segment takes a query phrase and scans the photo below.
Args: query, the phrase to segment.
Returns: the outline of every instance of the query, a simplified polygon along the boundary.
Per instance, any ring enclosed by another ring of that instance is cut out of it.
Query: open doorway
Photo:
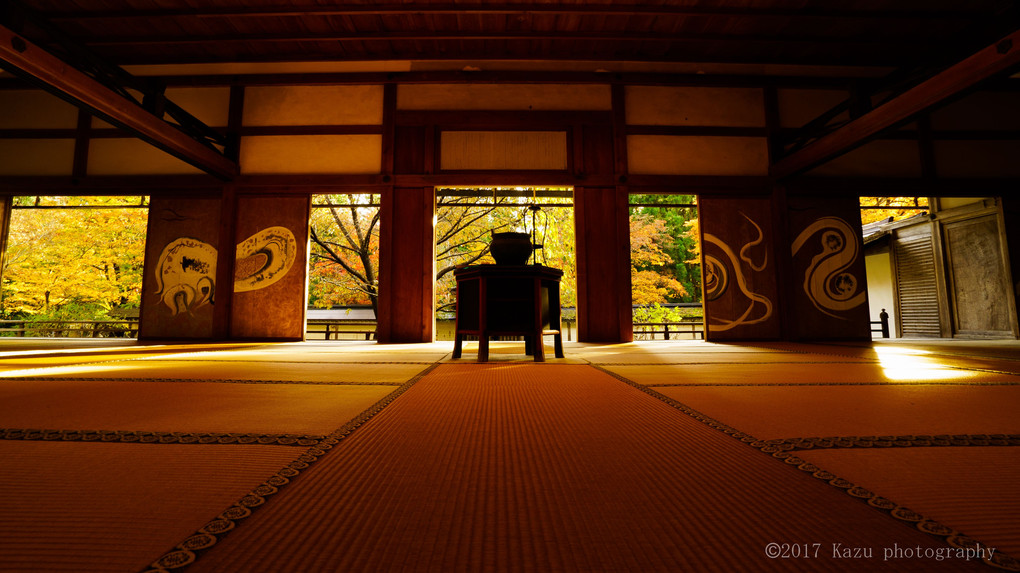
[[[929,199],[925,197],[870,196],[859,198],[868,290],[868,298],[872,338],[895,338],[905,325],[907,334],[923,336],[939,336],[941,331],[937,290],[938,283],[932,240]],[[902,311],[897,303],[899,299],[903,302]],[[898,251],[899,257],[893,257],[893,251]]]
[[[0,297],[0,335],[40,337],[137,337],[148,211],[148,196],[119,196],[113,197],[19,196],[13,198],[6,249],[4,253]]]
[[[313,195],[310,226],[311,251],[309,259],[308,302],[306,337],[310,340],[369,340],[374,338],[377,321],[379,252],[380,195],[367,193]]]
[[[704,318],[698,225],[697,196],[668,193],[649,194],[631,194],[630,201],[631,275],[634,333],[634,340],[687,340],[704,338]]]
[[[542,248],[536,249],[529,262],[563,270],[560,288],[563,340],[576,340],[576,267],[573,210],[573,189],[569,187],[444,187],[436,189],[437,203],[435,232],[436,242],[436,340],[453,340],[456,320],[456,283],[453,271],[462,266],[495,263],[488,251],[493,232],[513,231],[530,233]]]

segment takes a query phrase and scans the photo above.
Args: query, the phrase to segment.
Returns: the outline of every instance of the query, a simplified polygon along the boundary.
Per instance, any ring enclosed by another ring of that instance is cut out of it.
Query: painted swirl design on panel
[[[838,319],[848,320],[836,313],[846,311],[865,303],[866,293],[860,286],[859,278],[849,271],[859,256],[861,249],[860,240],[850,225],[842,219],[835,217],[823,217],[815,221],[801,232],[791,246],[794,257],[807,245],[814,244],[818,250],[811,260],[804,277],[803,288],[809,299],[820,312]],[[811,238],[818,236],[818,243],[810,243]]]
[[[214,299],[217,258],[217,250],[209,244],[194,238],[182,237],[167,244],[159,256],[155,274],[156,284],[156,294],[170,310],[172,315],[187,314],[207,304],[212,304]]]
[[[768,267],[767,253],[762,255],[760,262],[756,263],[748,252],[763,242],[765,236],[760,226],[743,212],[739,212],[756,230],[757,238],[746,243],[736,251],[720,238],[709,233],[704,234],[705,242],[714,245],[725,257],[725,261],[706,253],[705,260],[705,300],[716,300],[727,291],[731,282],[735,282],[741,294],[750,301],[745,311],[735,319],[730,320],[713,318],[709,328],[716,332],[729,330],[739,326],[757,324],[767,320],[773,315],[773,302],[767,297],[750,289],[748,278],[741,264],[743,261],[752,272],[760,272]]]

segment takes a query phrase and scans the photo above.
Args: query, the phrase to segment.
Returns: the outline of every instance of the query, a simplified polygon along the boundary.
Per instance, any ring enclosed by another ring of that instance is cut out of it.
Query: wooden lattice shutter
[[[941,337],[941,331],[935,262],[930,230],[926,233],[898,238],[893,244],[901,336],[906,337]]]

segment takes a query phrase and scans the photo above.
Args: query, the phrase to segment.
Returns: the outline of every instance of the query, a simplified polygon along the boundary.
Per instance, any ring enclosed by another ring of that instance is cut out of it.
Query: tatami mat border
[[[879,360],[868,358],[862,358],[858,360],[809,361],[740,361],[739,365],[807,365],[830,364],[867,364],[871,365],[878,364]],[[589,363],[601,366],[716,366],[728,364],[725,362],[704,362],[694,361],[672,362],[595,362],[589,361]]]
[[[0,383],[7,381],[37,381],[41,382],[50,381],[73,382],[133,382],[156,383],[214,383],[288,385],[318,385],[357,386],[400,386],[401,382],[355,381],[326,381],[304,380],[278,380],[203,378],[141,378],[125,376],[121,377],[110,376],[106,377],[60,377],[34,376],[32,377],[0,377]]]
[[[799,382],[725,383],[660,383],[642,384],[647,387],[794,387],[817,386],[1013,386],[1020,385],[1020,381],[974,381],[970,382],[960,381],[867,381],[863,382]]]
[[[933,435],[868,436],[818,437],[777,439],[764,440],[767,444],[775,445],[787,451],[821,449],[870,448],[875,449],[905,447],[987,446],[1020,446],[1020,434],[992,434],[954,435],[938,434]]]
[[[300,360],[258,360],[257,363],[262,364],[295,364],[316,365],[331,364],[354,365],[426,365],[433,364],[435,361],[375,361],[332,359],[328,361]],[[252,363],[252,360],[210,358],[206,359],[202,358],[189,358],[185,359],[167,358],[159,358],[131,359],[133,360],[142,360],[146,363],[163,362],[190,362],[213,363]]]
[[[199,444],[280,445],[309,447],[319,443],[326,437],[319,435],[270,434],[244,433],[182,432],[125,431],[119,430],[73,430],[0,428],[0,439],[30,441],[72,441],[162,444]]]
[[[253,510],[263,505],[269,497],[277,493],[284,486],[369,420],[418,381],[439,366],[439,362],[431,364],[395,390],[310,448],[216,517],[151,564],[144,573],[165,573],[188,566],[200,556],[200,552],[213,546],[222,537],[237,527],[238,523],[252,514]]]
[[[793,445],[762,440],[724,424],[676,400],[596,364],[590,364],[595,368],[655,398],[668,404],[701,422],[749,445],[798,470],[806,472],[853,497],[901,521],[911,524],[920,531],[942,538],[951,548],[976,550],[988,546],[945,525],[924,516],[808,462],[792,453]],[[1020,572],[1020,560],[997,551],[989,558],[984,558],[983,562],[998,569]]]

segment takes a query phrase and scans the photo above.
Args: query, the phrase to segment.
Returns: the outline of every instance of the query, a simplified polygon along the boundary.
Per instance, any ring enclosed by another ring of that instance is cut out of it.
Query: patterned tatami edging
[[[1020,385],[1020,381],[930,381],[918,380],[914,381],[868,381],[846,382],[776,382],[746,383],[742,382],[726,383],[663,383],[643,384],[648,387],[797,387],[820,386],[1015,386]]]
[[[906,447],[983,446],[1020,446],[1020,434],[995,434],[949,435],[942,434],[938,435],[863,436],[841,437],[820,437],[777,439],[764,440],[768,444],[777,446],[785,451],[825,449],[870,448],[874,449]]]
[[[214,444],[263,445],[314,446],[324,440],[326,436],[282,434],[187,432],[113,431],[109,430],[66,430],[44,429],[22,429],[0,428],[0,439],[7,440],[42,441],[70,441],[161,444],[196,444],[205,445]]]
[[[434,369],[438,367],[440,363],[433,363],[398,388],[310,448],[201,528],[151,564],[143,573],[165,573],[188,566],[198,558],[201,552],[213,546],[222,537],[237,527],[238,522],[250,516],[255,509],[263,505],[267,498],[277,493],[284,486],[328,452]]]
[[[433,361],[418,360],[414,361],[379,361],[357,360],[346,361],[342,360],[331,360],[327,362],[322,361],[302,360],[261,360],[257,363],[276,364],[294,364],[317,365],[327,364],[340,365],[424,365],[433,364]],[[227,363],[252,363],[252,360],[232,359],[206,358],[189,358],[185,359],[169,358],[144,358],[145,363],[160,362],[191,362],[214,363],[220,364]]]
[[[901,521],[911,524],[920,531],[942,538],[951,547],[963,550],[977,550],[988,545],[962,534],[954,529],[924,516],[808,462],[790,452],[794,449],[792,444],[772,443],[776,440],[761,440],[718,421],[676,400],[609,370],[601,368],[598,364],[590,364],[594,368],[635,388],[671,406],[693,418],[791,466],[804,471],[855,498]],[[984,558],[983,562],[998,569],[1020,572],[1020,560],[997,551],[989,558]]]
[[[325,381],[303,380],[270,380],[248,379],[226,379],[220,378],[216,379],[194,378],[151,378],[121,377],[62,377],[35,376],[31,377],[14,377],[0,378],[0,383],[7,381],[51,381],[74,382],[119,382],[172,383],[212,383],[298,385],[373,386],[400,386],[401,382],[355,381]]]
[[[812,364],[878,364],[878,360],[871,358],[863,358],[859,360],[822,360],[802,361],[798,360],[780,361],[749,361],[741,360],[741,366],[758,364],[763,366],[784,364],[785,365]],[[598,366],[717,366],[729,364],[725,362],[699,362],[695,361],[675,362],[592,362],[590,359],[589,364],[594,364]]]

